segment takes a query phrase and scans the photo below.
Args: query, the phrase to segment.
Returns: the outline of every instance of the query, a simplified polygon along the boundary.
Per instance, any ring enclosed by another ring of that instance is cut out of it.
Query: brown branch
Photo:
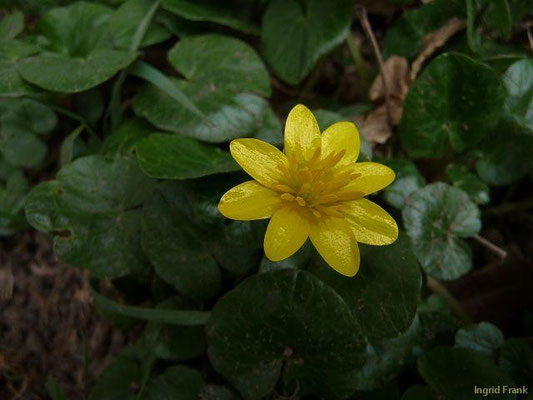
[[[379,65],[380,70],[380,74],[382,81],[384,90],[385,98],[385,102],[387,118],[387,123],[392,131],[393,123],[390,101],[390,93],[384,70],[384,64],[380,48],[369,21],[367,12],[366,8],[362,7],[357,7],[356,11],[364,31],[371,44],[373,51],[375,57]]]
[[[498,246],[483,237],[479,235],[475,235],[471,237],[474,239],[483,246],[495,254],[503,260],[507,257],[507,252]]]

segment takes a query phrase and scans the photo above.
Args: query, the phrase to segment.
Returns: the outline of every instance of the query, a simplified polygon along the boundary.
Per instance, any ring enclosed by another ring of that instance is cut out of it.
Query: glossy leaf
[[[342,42],[348,33],[353,2],[348,0],[332,0],[328,1],[314,0],[272,0],[263,16],[261,36],[265,57],[278,77],[293,85],[300,83],[310,72],[320,57]]]
[[[482,388],[487,388],[506,385],[510,387],[514,387],[514,382],[487,357],[473,350],[461,348],[439,347],[423,354],[418,360],[418,370],[431,388],[452,400],[472,400],[474,386]],[[516,399],[516,395],[501,392],[496,398],[509,400]]]
[[[153,134],[136,144],[137,159],[140,166],[146,174],[152,177],[168,179],[189,179],[219,173],[236,171],[240,168],[228,152],[211,145],[201,143],[194,139],[178,135],[158,134]]]
[[[421,283],[421,276],[418,262],[413,252],[411,240],[403,233],[394,244],[384,247],[365,246],[361,248],[361,264],[358,274],[352,278],[341,276],[318,259],[311,266],[310,271],[339,294],[350,308],[356,321],[361,328],[360,334],[371,340],[398,336],[405,332],[412,324],[419,299]],[[371,305],[380,303],[378,310]]]
[[[48,12],[38,23],[38,31],[46,40],[46,51],[22,60],[16,68],[24,79],[45,89],[57,92],[72,93],[84,91],[100,84],[111,78],[117,72],[126,67],[136,58],[137,54],[113,49],[108,29],[112,11],[106,7],[99,4],[83,2],[78,2],[69,6],[56,8]]]
[[[414,83],[406,98],[399,131],[403,147],[413,157],[442,157],[450,146],[456,151],[461,152],[477,144],[495,129],[502,114],[505,96],[503,87],[494,71],[485,65],[458,53],[446,53],[433,60]]]
[[[247,279],[236,288],[221,298],[214,308],[207,329],[208,347],[210,359],[217,371],[227,378],[241,393],[245,399],[259,399],[271,393],[280,378],[286,385],[290,383],[295,384],[304,392],[309,389],[316,395],[326,398],[347,396],[354,390],[353,381],[347,373],[360,367],[364,358],[364,343],[348,305],[330,288],[305,271],[283,270],[275,272],[260,274]]]
[[[27,197],[25,208],[27,217],[30,224],[36,229],[54,234],[54,251],[61,260],[73,266],[88,269],[94,277],[105,279],[115,278],[133,273],[141,276],[146,273],[145,257],[140,248],[140,223],[142,211],[138,208],[150,194],[155,182],[142,173],[134,160],[125,158],[110,160],[98,155],[94,155],[78,159],[61,169],[56,180],[42,183],[34,188]]]
[[[456,279],[469,271],[472,265],[471,250],[462,239],[472,236],[478,233],[481,227],[480,214],[477,207],[462,190],[443,183],[437,182],[420,189],[409,196],[402,211],[404,225],[409,236],[413,239],[415,253],[423,268],[427,274],[437,279]]]
[[[134,108],[137,114],[146,118],[159,128],[210,142],[222,142],[238,137],[256,135],[270,112],[269,104],[260,96],[270,96],[270,86],[267,71],[259,58],[252,48],[240,40],[219,35],[212,34],[186,38],[182,40],[169,52],[168,57],[171,64],[187,80],[171,79],[177,88],[186,96],[203,115],[193,112],[181,102],[175,100],[166,92],[151,85],[146,85],[140,89],[134,100]]]

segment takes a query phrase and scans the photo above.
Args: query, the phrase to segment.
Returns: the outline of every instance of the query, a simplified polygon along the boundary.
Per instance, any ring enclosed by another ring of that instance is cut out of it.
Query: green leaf
[[[47,148],[44,142],[38,136],[48,133],[56,127],[57,123],[57,115],[48,107],[30,99],[13,99],[0,103],[0,152],[7,161],[13,165],[24,167],[33,167],[42,162],[47,152]]]
[[[413,239],[415,253],[426,273],[434,278],[447,280],[456,279],[469,271],[472,265],[471,248],[461,239],[473,236],[479,232],[481,225],[479,209],[462,190],[440,182],[436,182],[416,191],[408,197],[402,211],[403,221],[408,234]]]
[[[512,127],[510,130],[507,124],[501,123],[496,130],[497,135],[483,143],[481,147],[481,156],[476,165],[476,169],[480,177],[489,184],[494,185],[503,185],[512,183],[518,180],[527,174],[531,169],[531,154],[530,150],[533,145],[533,139],[532,135],[517,134]]]
[[[179,103],[197,116],[205,119],[206,117],[191,101],[173,82],[157,69],[139,60],[130,70],[131,74],[141,78],[151,83],[163,91]]]
[[[0,237],[8,235],[12,233],[20,228],[25,226],[25,219],[20,213],[23,208],[26,194],[30,187],[29,183],[20,169],[13,167],[0,158]]]
[[[512,21],[511,12],[508,1],[506,0],[492,0],[493,10],[492,14],[494,22],[500,34],[504,40],[509,40],[511,36]]]
[[[459,153],[474,146],[492,132],[497,125],[503,110],[505,96],[503,87],[494,71],[485,65],[463,55],[452,53],[446,53],[433,60],[414,83],[409,92],[406,99],[399,131],[403,147],[413,157],[442,157],[450,146]]]
[[[525,133],[533,134],[533,59],[522,59],[512,64],[506,71],[503,76],[503,80],[507,93],[507,97],[505,107],[509,118]]]
[[[135,390],[140,386],[142,377],[142,362],[135,348],[130,346],[121,352],[103,372],[94,386],[88,400],[136,400]]]
[[[502,387],[506,384],[509,388],[514,386],[513,381],[488,358],[473,350],[461,348],[443,347],[438,347],[423,354],[418,360],[418,370],[430,387],[450,400],[472,400],[474,393],[474,386],[481,388]],[[516,395],[502,394],[490,396],[496,399],[515,399]]]
[[[64,392],[59,384],[55,378],[51,377],[49,377],[46,382],[46,385],[45,385],[47,392],[52,399],[53,400],[67,400],[67,398]]]
[[[244,16],[240,16],[238,11],[240,7],[213,0],[163,0],[162,6],[169,11],[183,18],[195,21],[207,21],[217,23],[245,33],[254,34],[259,34],[259,29],[255,24],[247,20]]]
[[[481,323],[464,327],[458,330],[455,337],[455,344],[457,347],[468,348],[484,353],[489,356],[493,356],[497,350],[504,344],[504,334],[494,325],[487,322],[481,322]]]
[[[25,207],[28,220],[31,225],[39,230],[56,234],[54,238],[54,249],[59,259],[73,266],[88,269],[94,277],[102,279],[114,279],[131,273],[143,275],[147,272],[145,257],[140,248],[140,226],[142,211],[139,207],[151,193],[155,182],[142,173],[133,159],[119,158],[111,160],[98,155],[94,155],[78,159],[61,169],[56,180],[43,183],[34,188],[28,196]]]
[[[531,383],[533,378],[533,351],[527,341],[520,339],[508,339],[500,349],[498,365],[499,364],[500,368],[510,375],[518,385],[525,385],[531,387]]]
[[[487,204],[490,200],[490,189],[478,176],[470,172],[468,168],[464,166],[456,164],[451,164],[446,167],[446,172],[453,185],[467,193],[472,200],[477,204]]]
[[[212,174],[236,171],[240,169],[229,153],[209,144],[204,144],[194,139],[177,135],[159,134],[155,133],[142,140],[136,144],[136,155],[140,166],[147,175],[157,178],[172,179],[185,179],[196,178]]]
[[[406,11],[386,32],[383,52],[383,56],[387,58],[394,54],[410,59],[415,57],[423,45],[423,40],[426,35],[435,31],[442,27],[454,16],[461,18],[465,16],[465,9],[464,0],[434,0],[426,4]]]
[[[304,271],[282,270],[275,272],[260,274],[249,278],[219,300],[213,310],[207,328],[207,335],[210,359],[215,369],[229,380],[246,399],[260,399],[272,392],[280,378],[285,386],[299,387],[301,393],[309,392],[324,398],[349,396],[354,391],[353,381],[347,373],[360,367],[364,359],[364,343],[349,307],[340,296],[312,275]]]
[[[112,11],[106,7],[99,4],[83,2],[77,2],[69,6],[56,8],[47,13],[39,22],[37,29],[46,44],[45,51],[38,55],[27,58],[19,62],[17,69],[21,76],[26,80],[45,89],[56,92],[69,93],[81,92],[96,86],[111,78],[118,71],[126,67],[136,58],[138,54],[113,49],[108,30]]]
[[[6,41],[0,41],[0,95],[7,97],[16,97],[34,93],[36,90],[22,79],[17,72],[19,60],[36,53],[40,50],[38,47],[18,40],[10,40]]]
[[[5,14],[0,22],[0,40],[4,41],[7,40],[13,39],[17,36],[23,31],[24,27],[24,16],[21,12],[17,10],[11,14]]]
[[[253,268],[257,266],[263,252],[263,239],[267,226],[255,221],[226,221],[219,229],[219,235],[217,240],[212,247],[213,255],[219,264],[226,270],[238,275],[243,275],[249,272]],[[217,204],[219,199],[217,198]]]
[[[105,139],[102,145],[101,152],[108,155],[127,155],[132,153],[137,143],[141,140],[149,135],[153,129],[150,125],[143,120],[137,118],[133,118],[123,122],[114,132]]]
[[[178,365],[168,368],[161,374],[151,379],[146,388],[143,399],[150,400],[199,400],[201,392],[205,385],[204,381],[200,373],[193,369],[188,367]]]
[[[394,244],[385,247],[371,246],[361,247],[361,264],[358,274],[352,278],[343,277],[318,258],[309,270],[338,293],[352,310],[354,318],[360,327],[360,334],[370,340],[398,336],[405,332],[412,325],[420,295],[421,277],[418,261],[413,253],[411,240],[403,233]],[[375,308],[373,304],[379,304],[379,309]]]
[[[301,82],[309,73],[320,57],[342,42],[348,33],[350,25],[353,2],[349,0],[332,0],[328,1],[314,0],[272,0],[263,16],[261,36],[265,57],[278,77],[291,84],[295,85]]]
[[[60,154],[60,165],[63,166],[70,163],[73,158],[73,151],[76,140],[83,130],[83,126],[79,126],[67,136],[66,136],[61,145]]]
[[[134,99],[134,109],[137,114],[146,118],[159,128],[210,142],[223,142],[237,137],[248,136],[258,131],[268,114],[270,104],[256,94],[270,96],[270,85],[267,71],[259,58],[252,48],[241,40],[213,34],[184,38],[169,52],[168,57],[171,64],[186,80],[171,78],[172,82],[203,115],[202,117],[168,94],[168,88],[164,91],[152,85],[144,85]]]
[[[394,207],[401,209],[403,206],[407,197],[412,193],[425,185],[425,179],[419,171],[414,163],[401,158],[390,160],[382,160],[382,162],[392,168],[396,175],[394,182],[385,189],[383,193],[384,198],[387,203]]]
[[[109,299],[95,291],[92,291],[92,297],[97,308],[105,312],[116,314],[123,316],[179,326],[197,326],[204,325],[207,321],[209,317],[209,313],[204,311],[190,310],[158,309],[124,305],[115,302]]]
[[[164,41],[170,38],[170,33],[165,28],[158,24],[152,22],[152,17],[155,11],[155,2],[150,0],[126,0],[113,14],[109,20],[109,29],[110,29],[114,46],[120,49],[132,51]]]
[[[158,358],[170,360],[186,360],[197,357],[205,353],[206,347],[206,341],[203,326],[174,326],[186,324],[173,324],[151,321],[146,325],[145,332],[145,337],[153,352]],[[191,308],[191,302],[178,297],[174,297],[166,300],[157,306],[157,311],[164,310],[171,310],[178,313],[181,309]],[[206,319],[201,322],[207,322],[209,312],[202,312]],[[192,316],[193,311],[182,311],[183,314],[188,313]],[[201,316],[202,311],[196,311],[197,315]],[[178,319],[172,319],[173,323]]]
[[[205,240],[205,227],[195,219],[192,207],[194,200],[191,193],[184,184],[180,184],[176,182],[165,182],[160,185],[145,205],[142,226],[142,247],[155,268],[156,273],[165,281],[175,286],[179,292],[190,298],[203,299],[212,297],[219,293],[221,282],[221,275],[218,267],[210,252]]]

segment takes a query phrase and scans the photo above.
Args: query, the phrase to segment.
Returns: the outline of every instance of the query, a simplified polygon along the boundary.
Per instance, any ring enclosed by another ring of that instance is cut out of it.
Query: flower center
[[[293,202],[299,206],[308,210],[315,218],[319,218],[323,215],[342,216],[340,211],[343,202],[359,199],[363,197],[363,192],[346,190],[346,186],[361,175],[353,172],[349,166],[338,165],[339,161],[345,156],[345,150],[328,154],[325,158],[321,159],[321,149],[318,148],[309,161],[300,161],[293,155],[286,164],[280,166],[282,176],[279,183],[275,188],[279,193],[282,199],[288,202]]]

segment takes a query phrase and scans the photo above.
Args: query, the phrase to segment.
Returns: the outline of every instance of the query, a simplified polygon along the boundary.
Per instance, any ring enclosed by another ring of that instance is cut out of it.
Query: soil
[[[86,397],[97,376],[128,340],[127,335],[113,328],[99,317],[91,305],[89,278],[87,272],[59,263],[53,253],[51,239],[42,233],[27,232],[0,239],[0,400],[23,400],[49,399],[45,384],[55,379],[68,399],[82,399]]]

